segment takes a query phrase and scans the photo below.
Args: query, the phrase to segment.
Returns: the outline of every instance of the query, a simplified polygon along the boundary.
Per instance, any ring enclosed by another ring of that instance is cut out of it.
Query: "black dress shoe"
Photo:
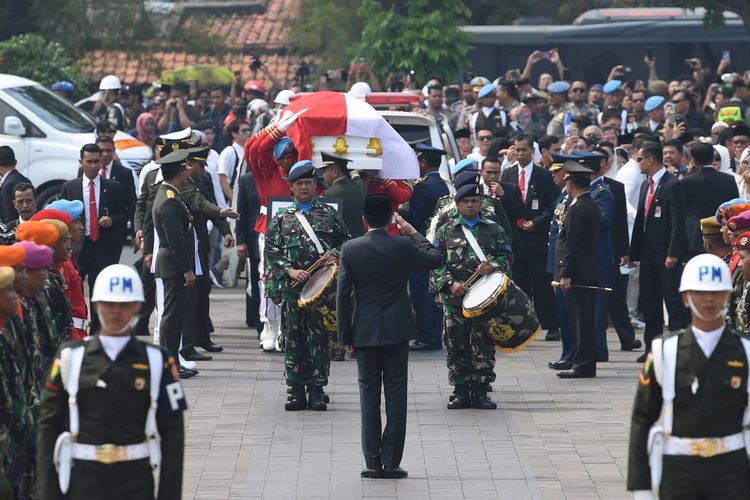
[[[621,346],[621,351],[632,351],[638,349],[642,347],[642,345],[641,341],[636,339],[632,343],[625,346]]]
[[[639,363],[643,363],[646,361],[648,354],[649,353],[644,353],[636,359],[636,362]]]
[[[187,379],[192,377],[196,375],[196,372],[192,370],[187,369],[179,365],[178,370],[178,371],[180,379]]]
[[[546,335],[545,337],[545,341],[557,341],[561,340],[561,336],[559,330],[557,329],[553,329],[555,330],[549,330]]]
[[[223,351],[223,347],[209,340],[208,343],[203,344],[199,344],[199,346],[203,349],[208,352],[221,352]]]
[[[555,362],[552,362],[548,363],[548,367],[554,370],[570,370],[572,367],[572,361],[562,359]]]
[[[345,354],[344,349],[333,349],[331,352],[330,356],[330,360],[333,361],[345,361]]]
[[[408,472],[400,467],[394,468],[383,468],[383,477],[390,479],[397,479],[404,478],[408,476]]]
[[[415,341],[412,345],[408,346],[410,351],[431,351],[441,349],[441,346],[435,346],[419,341]]]
[[[185,360],[192,361],[208,361],[212,360],[212,356],[200,353],[193,348],[189,350],[181,352],[182,356]]]
[[[362,470],[360,474],[362,478],[382,478],[383,476],[383,472],[381,468],[367,468]]]
[[[564,371],[557,372],[557,376],[564,379],[583,378],[594,378],[596,375],[595,371],[586,371],[586,372],[575,369]]]

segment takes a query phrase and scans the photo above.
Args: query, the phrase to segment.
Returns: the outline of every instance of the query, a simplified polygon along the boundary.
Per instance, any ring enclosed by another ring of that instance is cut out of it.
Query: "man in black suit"
[[[559,191],[555,185],[551,175],[546,169],[533,164],[533,139],[525,134],[515,138],[514,147],[519,162],[503,172],[501,180],[518,186],[524,202],[524,215],[514,221],[520,231],[520,235],[526,254],[522,258],[515,257],[512,266],[513,279],[534,301],[534,306],[543,328],[547,330],[547,340],[559,340],[559,333],[554,294],[550,285],[551,277],[546,271],[546,262],[549,227]]]
[[[652,339],[663,334],[664,320],[662,302],[666,305],[669,316],[669,331],[686,328],[689,321],[688,311],[681,302],[678,287],[685,255],[685,194],[683,184],[664,167],[661,147],[658,143],[646,142],[637,153],[640,170],[649,177],[641,186],[639,201],[630,247],[630,261],[640,262],[639,281],[639,308],[644,316],[646,325],[644,335],[646,351],[650,351]],[[645,354],[637,360],[642,363],[647,358]]]
[[[337,294],[337,324],[340,342],[350,353],[357,349],[358,378],[360,391],[362,444],[366,467],[361,473],[362,477],[402,478],[407,476],[407,472],[399,467],[403,452],[406,427],[409,340],[415,338],[415,325],[407,291],[408,276],[412,271],[433,269],[441,266],[442,256],[427,240],[397,214],[396,220],[403,237],[391,237],[386,230],[392,215],[391,201],[387,195],[371,195],[365,199],[364,218],[371,229],[363,236],[344,243],[341,250]],[[382,435],[380,413],[381,383],[385,393],[387,424]]]
[[[31,219],[37,210],[36,191],[32,184],[24,182],[20,182],[14,186],[14,196],[13,203],[15,208],[18,213],[18,217],[6,223],[6,228],[14,230],[20,224]]]
[[[13,203],[15,185],[21,182],[26,183],[30,183],[29,179],[16,170],[17,163],[13,149],[8,146],[0,146],[0,198],[1,220],[6,223],[18,219],[18,213]]]
[[[597,286],[599,269],[598,245],[601,214],[590,193],[590,170],[575,160],[567,160],[563,167],[568,175],[565,188],[572,201],[565,211],[560,228],[555,254],[555,277],[564,293],[572,326],[577,336],[577,343],[571,370],[557,372],[559,378],[590,378],[596,376],[596,367],[594,317],[594,290],[580,286]]]
[[[704,252],[700,223],[701,219],[715,214],[719,205],[727,201],[738,197],[738,188],[733,175],[728,175],[715,169],[712,164],[715,155],[720,159],[718,152],[714,150],[713,145],[699,142],[691,146],[692,168],[696,173],[683,177],[682,182],[685,193],[686,209],[685,220],[688,251],[688,258]]]
[[[88,278],[89,288],[93,291],[93,285],[100,271],[107,266],[118,263],[122,247],[122,237],[127,220],[126,202],[121,186],[116,181],[101,178],[99,174],[100,170],[101,154],[100,148],[94,144],[86,144],[81,149],[79,162],[82,168],[82,176],[64,183],[61,190],[61,198],[69,200],[81,200],[84,205],[83,215],[85,228],[83,246],[78,259],[79,268],[82,280]],[[99,325],[97,315],[93,315],[91,330],[96,331]]]
[[[260,290],[259,286],[260,276],[259,266],[260,260],[258,241],[258,233],[253,229],[260,211],[260,205],[255,180],[252,173],[248,172],[240,177],[238,183],[238,195],[237,208],[240,218],[235,227],[237,242],[237,252],[240,259],[249,259],[250,269],[246,271],[251,288],[251,295],[246,294],[246,325],[257,330],[260,335],[263,325],[259,315],[260,299]]]
[[[365,195],[365,189],[349,177],[349,171],[347,165],[351,160],[334,154],[322,153],[322,165],[320,171],[326,187],[322,194],[323,197],[334,198],[341,198],[342,206],[339,211],[353,239],[366,233],[362,218]]]

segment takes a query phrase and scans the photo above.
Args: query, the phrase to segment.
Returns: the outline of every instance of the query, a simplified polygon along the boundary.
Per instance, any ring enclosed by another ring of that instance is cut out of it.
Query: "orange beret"
[[[21,246],[14,245],[10,246],[4,245],[0,247],[0,266],[16,267],[24,262],[26,250]]]
[[[18,226],[16,230],[16,241],[28,241],[47,246],[54,246],[57,242],[60,236],[59,232],[53,225],[40,221],[26,221]]]

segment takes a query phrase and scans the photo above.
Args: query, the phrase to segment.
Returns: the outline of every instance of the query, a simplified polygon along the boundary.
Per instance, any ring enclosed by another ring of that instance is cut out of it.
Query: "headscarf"
[[[155,120],[152,114],[147,112],[144,112],[139,115],[136,121],[136,134],[137,138],[148,145],[153,148],[156,138],[157,133]],[[154,121],[154,126],[153,131],[147,133],[145,125],[148,120]]]
[[[719,171],[725,173],[729,174],[733,174],[733,173],[730,167],[730,157],[729,152],[727,148],[721,145],[713,145],[714,150],[718,153],[721,159]]]

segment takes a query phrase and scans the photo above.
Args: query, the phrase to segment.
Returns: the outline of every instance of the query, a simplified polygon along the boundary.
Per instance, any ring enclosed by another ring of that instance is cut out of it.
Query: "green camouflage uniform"
[[[743,276],[740,264],[735,267],[731,277],[732,281],[732,291],[730,295],[729,306],[726,317],[727,324],[732,326],[744,335],[748,334],[747,314],[746,310],[743,316],[744,324],[740,325],[741,317],[740,319],[741,307],[740,303],[747,288]]]
[[[57,345],[64,341],[70,340],[72,332],[72,317],[71,306],[66,293],[67,284],[61,275],[57,272],[50,270],[44,285],[44,292],[51,309],[54,327],[53,330]]]
[[[434,214],[429,222],[426,236],[428,240],[434,241],[440,228],[444,225],[453,225],[457,221],[459,216],[453,195],[447,195],[438,199]],[[491,197],[483,196],[483,202],[480,211],[481,216],[495,222],[500,223],[496,215],[493,201]]]
[[[335,314],[335,301],[330,305],[327,300],[322,306],[327,310],[322,312],[317,303],[302,309],[297,304],[303,285],[294,285],[286,273],[291,269],[303,270],[308,268],[321,256],[296,217],[297,205],[293,204],[276,215],[269,226],[266,238],[265,251],[266,296],[270,298],[277,294],[281,296],[282,322],[285,337],[281,340],[284,346],[287,384],[293,387],[311,385],[322,387],[327,385],[330,361],[328,328],[325,322],[329,321],[331,313]],[[306,217],[319,239],[324,252],[335,247],[337,257],[342,244],[350,237],[344,224],[334,209],[314,198]]]
[[[439,293],[439,300],[444,306],[444,341],[447,353],[447,363],[451,385],[459,386],[471,383],[485,384],[494,381],[495,350],[493,342],[486,332],[487,322],[481,319],[465,318],[462,313],[462,296],[453,297],[450,291],[450,284],[454,282],[464,282],[472,275],[481,262],[470,246],[461,228],[463,219],[458,217],[453,224],[443,224],[437,232],[435,244],[445,257],[445,264],[431,273],[431,289]],[[509,274],[512,256],[510,246],[504,230],[496,223],[481,216],[479,221],[471,230],[486,257],[492,257],[492,265],[495,270]]]

